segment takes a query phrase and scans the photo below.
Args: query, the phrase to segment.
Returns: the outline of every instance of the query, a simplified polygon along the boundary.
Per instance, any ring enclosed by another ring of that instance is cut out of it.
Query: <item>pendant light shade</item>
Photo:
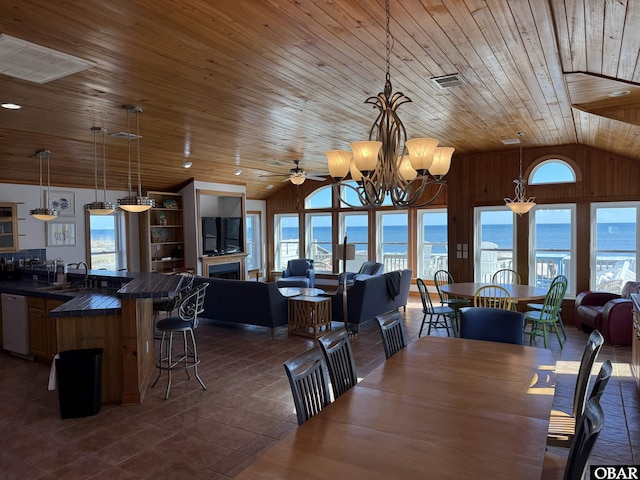
[[[51,152],[47,150],[42,150],[35,153],[39,157],[40,173],[40,207],[32,210],[30,210],[30,214],[33,218],[44,221],[48,221],[58,217],[58,211],[49,207],[50,198],[50,170],[49,165]],[[47,190],[46,201],[44,200],[43,193],[43,183],[42,179],[43,173],[43,159],[46,159],[47,173]]]
[[[522,169],[522,140],[520,143],[519,166],[519,178],[514,180],[515,186],[515,194],[514,199],[504,198],[505,204],[515,213],[520,216],[527,213],[536,205],[534,197],[526,198],[526,185],[527,183],[523,176]],[[517,132],[518,137],[525,136],[524,132]]]
[[[91,130],[93,132],[94,142],[94,162],[95,194],[95,201],[85,205],[85,210],[92,214],[101,215],[105,215],[113,213],[118,208],[115,204],[106,200],[106,154],[105,137],[107,132],[105,128],[101,127],[92,127]],[[96,138],[97,134],[102,134],[102,140],[103,176],[103,201],[98,201],[98,178],[97,155],[97,145]]]
[[[126,211],[134,213],[143,212],[155,206],[154,200],[144,196],[142,196],[140,176],[140,142],[139,115],[142,111],[142,108],[130,105],[126,105],[122,108],[127,112],[127,127],[128,149],[128,179],[129,195],[118,200],[118,204],[120,208]],[[138,182],[138,194],[134,195],[132,191],[131,178],[131,141],[130,114],[132,113],[136,115],[136,132],[135,136],[137,140],[137,160]]]

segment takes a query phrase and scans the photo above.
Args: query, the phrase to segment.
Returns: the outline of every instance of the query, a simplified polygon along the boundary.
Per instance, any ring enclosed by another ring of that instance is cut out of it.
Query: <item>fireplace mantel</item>
[[[240,280],[245,280],[246,272],[245,264],[245,260],[248,255],[249,254],[244,253],[240,254],[234,254],[214,256],[205,257],[201,257],[202,275],[204,276],[208,276],[209,268],[210,265],[216,265],[232,263],[240,263]]]

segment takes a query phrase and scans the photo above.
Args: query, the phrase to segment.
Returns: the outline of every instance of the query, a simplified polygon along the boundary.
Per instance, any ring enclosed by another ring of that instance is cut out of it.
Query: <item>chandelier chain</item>
[[[391,47],[390,24],[390,4],[389,0],[386,0],[386,76],[385,78],[388,83],[390,80],[390,63]]]

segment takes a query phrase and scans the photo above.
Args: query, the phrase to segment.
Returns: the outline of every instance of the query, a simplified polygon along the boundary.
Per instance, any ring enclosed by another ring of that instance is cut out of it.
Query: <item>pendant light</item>
[[[137,213],[145,211],[155,206],[155,200],[142,196],[140,176],[140,142],[139,115],[143,110],[139,107],[131,105],[126,105],[122,108],[127,111],[127,127],[128,149],[128,184],[129,196],[118,200],[119,207],[124,210],[130,212]],[[136,128],[137,150],[138,189],[138,195],[133,195],[131,181],[131,141],[130,114],[132,113],[136,114]]]
[[[35,153],[39,157],[40,171],[40,208],[30,210],[30,215],[39,220],[48,221],[57,218],[59,212],[52,208],[49,208],[49,204],[51,199],[50,192],[50,170],[49,165],[51,152],[48,150],[42,150]],[[46,158],[47,166],[47,188],[46,203],[43,198],[43,183],[42,179],[43,171],[43,158]]]
[[[94,168],[95,190],[95,201],[85,205],[85,210],[92,214],[101,215],[105,215],[113,213],[118,208],[115,204],[106,200],[106,152],[105,137],[107,132],[105,128],[101,127],[92,127],[91,130],[93,132],[94,142]],[[97,147],[96,136],[98,133],[102,134],[102,142],[103,176],[103,201],[98,201],[98,178],[97,155]]]
[[[522,142],[520,139],[519,168],[519,177],[513,181],[515,184],[515,194],[514,199],[504,198],[505,204],[515,213],[520,216],[527,213],[536,205],[534,197],[526,198],[526,185],[527,183],[523,176],[522,169]],[[525,132],[518,132],[517,134],[520,138],[524,136]]]

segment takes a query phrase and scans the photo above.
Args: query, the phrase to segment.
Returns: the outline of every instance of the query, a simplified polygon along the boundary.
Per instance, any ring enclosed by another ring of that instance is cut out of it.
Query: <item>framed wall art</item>
[[[47,204],[49,207],[58,211],[59,216],[75,216],[75,194],[72,192],[51,190],[50,192],[46,192],[49,196]]]
[[[72,222],[45,222],[47,246],[72,246],[76,245],[76,224]]]

